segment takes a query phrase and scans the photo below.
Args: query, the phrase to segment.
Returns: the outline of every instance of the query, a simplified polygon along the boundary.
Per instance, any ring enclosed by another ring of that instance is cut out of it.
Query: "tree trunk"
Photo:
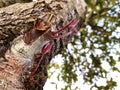
[[[68,23],[72,20],[79,19],[80,21],[78,28],[82,25],[83,22],[86,9],[86,5],[83,0],[40,0],[42,1],[21,4],[19,3],[3,8],[0,9],[0,61],[0,90],[43,90],[43,87],[47,79],[47,66],[49,63],[52,57],[53,57],[59,53],[60,53],[62,48],[67,45],[70,40],[71,42],[71,36],[60,39],[53,39],[52,36],[53,36],[52,31],[55,31],[62,28]],[[33,71],[40,57],[42,56],[43,52],[42,50],[47,43],[51,43],[52,45],[52,50],[44,56],[38,70],[37,71],[34,77],[35,81],[35,83],[29,79],[32,71]],[[65,29],[65,33],[69,31],[69,29]],[[4,57],[6,58],[1,58]]]

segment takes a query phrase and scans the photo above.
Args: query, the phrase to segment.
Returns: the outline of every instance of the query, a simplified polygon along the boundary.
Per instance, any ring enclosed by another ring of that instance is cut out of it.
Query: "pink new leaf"
[[[65,31],[63,30],[69,27],[69,25],[74,21],[72,20],[61,29],[54,32],[52,33],[55,34],[56,34],[60,32]]]
[[[48,43],[49,44],[46,44],[42,51],[43,54],[45,54],[49,52],[50,52],[51,48],[52,48],[52,44]]]
[[[69,26],[69,27],[74,28],[76,27],[79,22],[79,20],[74,20]]]
[[[37,64],[37,65],[34,70],[31,74],[31,78],[33,78],[33,76],[36,72],[43,58],[43,56],[49,52],[50,52],[51,48],[52,48],[52,44],[48,44],[50,43],[46,44],[42,51],[42,56],[40,58],[38,63]]]
[[[79,22],[79,20],[73,20],[70,22],[61,29],[62,30],[58,30],[55,32],[52,33],[55,34],[61,32],[65,29],[69,27],[70,29],[70,31],[69,32],[62,35],[54,36],[52,36],[53,39],[62,38],[67,36],[73,33],[74,34],[78,33],[77,32],[76,27],[75,29],[76,26]]]
[[[73,33],[73,31],[71,31],[67,33],[62,35],[54,36],[50,36],[54,39],[56,39],[65,37]]]

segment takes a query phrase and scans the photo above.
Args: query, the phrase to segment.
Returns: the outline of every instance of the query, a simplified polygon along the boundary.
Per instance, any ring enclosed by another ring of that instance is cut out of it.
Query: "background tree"
[[[99,90],[106,90],[115,88],[117,86],[117,82],[112,79],[115,77],[108,78],[111,71],[112,72],[120,72],[119,66],[118,68],[117,65],[120,61],[120,42],[119,44],[120,38],[120,0],[85,0],[88,6],[87,8],[87,12],[85,22],[82,26],[83,28],[80,29],[78,34],[72,39],[72,43],[69,43],[67,47],[68,48],[64,48],[64,52],[62,52],[63,61],[63,65],[59,65],[59,63],[57,63],[53,62],[50,66],[50,68],[53,67],[60,70],[58,76],[58,81],[60,80],[65,82],[65,84],[67,83],[63,89],[61,90],[72,90],[72,86],[73,87],[75,82],[77,82],[79,77],[83,77],[84,83],[86,84],[87,82],[88,86],[91,86],[91,89],[96,88]],[[99,79],[103,79],[106,81],[106,85],[102,85],[102,86],[98,84],[97,83]],[[51,82],[51,83],[56,85],[56,89],[57,88],[57,84],[55,82]],[[50,69],[51,72],[50,76],[53,74],[53,70]],[[107,69],[106,68],[106,67],[110,67],[109,70]],[[76,89],[74,88],[76,90],[77,90],[77,86]]]

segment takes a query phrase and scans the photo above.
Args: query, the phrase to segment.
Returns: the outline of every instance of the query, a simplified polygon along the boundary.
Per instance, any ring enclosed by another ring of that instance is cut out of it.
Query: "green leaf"
[[[57,84],[55,82],[51,82],[51,84]]]
[[[115,67],[112,68],[113,71],[117,71],[120,72],[119,68]]]

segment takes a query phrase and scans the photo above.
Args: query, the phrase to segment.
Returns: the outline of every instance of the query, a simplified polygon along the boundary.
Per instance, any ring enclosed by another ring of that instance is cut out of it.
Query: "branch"
[[[82,1],[84,0],[60,0],[62,1],[56,0],[48,0],[46,1],[42,0],[41,2],[34,2],[22,4],[19,3],[3,8],[0,9],[0,51],[1,56],[5,54],[3,53],[6,52],[5,57],[8,61],[5,61],[1,59],[0,68],[0,80],[2,84],[0,84],[0,89],[6,89],[10,90],[11,89],[16,90],[20,89],[21,90],[27,89],[32,90],[42,90],[47,78],[47,66],[52,57],[53,57],[59,53],[60,53],[62,48],[71,40],[71,36],[61,39],[54,40],[51,38],[52,34],[52,31],[63,28],[65,24],[70,22],[70,20],[76,19],[80,19],[80,24],[84,23],[83,22],[84,16],[86,9],[85,10],[86,4]],[[37,82],[34,84],[32,84],[29,78],[30,74],[40,56],[36,54],[39,52],[41,55],[42,51],[42,50],[46,43],[51,43],[53,46],[52,51],[47,54],[44,56],[40,66],[36,75],[35,76]],[[69,31],[69,29],[66,31],[62,31],[65,32]],[[27,43],[25,42],[30,42],[31,43]],[[9,43],[12,42],[11,44]],[[9,46],[9,51],[8,49]]]

